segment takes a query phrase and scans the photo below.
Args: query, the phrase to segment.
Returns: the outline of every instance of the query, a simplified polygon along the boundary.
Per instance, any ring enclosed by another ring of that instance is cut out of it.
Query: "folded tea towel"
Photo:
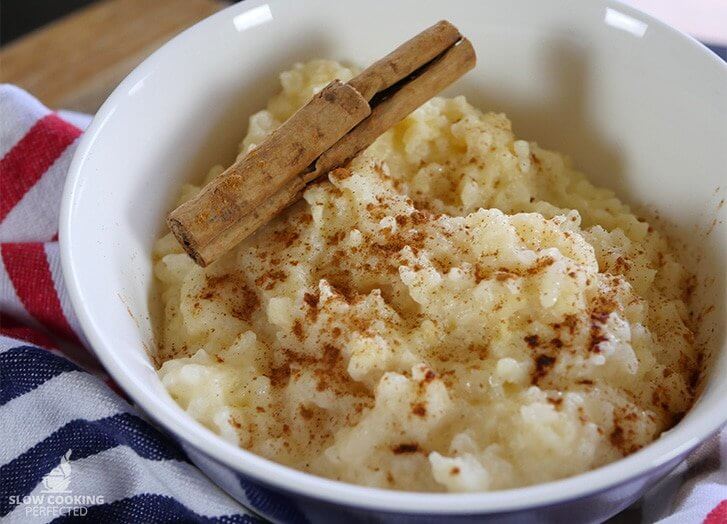
[[[60,521],[85,516],[93,521],[136,522],[198,521],[203,522],[252,522],[258,519],[213,484],[189,462],[182,448],[146,421],[141,413],[125,401],[89,351],[71,307],[61,277],[57,236],[57,222],[63,181],[78,139],[91,117],[74,113],[52,112],[23,90],[5,84],[0,87],[0,303],[0,445],[0,519],[4,522],[41,522]],[[635,505],[614,519],[623,522],[727,523],[727,429],[696,450],[690,457]],[[309,521],[293,502],[245,483],[246,505],[276,522]]]

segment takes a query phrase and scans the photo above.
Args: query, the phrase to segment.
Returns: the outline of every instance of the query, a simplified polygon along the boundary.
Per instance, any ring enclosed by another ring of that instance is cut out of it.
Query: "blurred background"
[[[0,0],[0,82],[14,83],[26,89],[51,108],[63,108],[91,113],[95,112],[111,91],[139,62],[176,34],[232,2],[220,0]],[[624,0],[629,4],[646,12],[693,36],[727,61],[727,0]]]

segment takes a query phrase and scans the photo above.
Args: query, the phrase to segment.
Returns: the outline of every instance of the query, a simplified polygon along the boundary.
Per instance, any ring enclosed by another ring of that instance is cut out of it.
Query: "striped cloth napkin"
[[[53,113],[20,88],[2,84],[0,94],[0,348],[0,520],[11,522],[45,522],[71,520],[84,516],[94,521],[133,522],[255,522],[256,518],[213,484],[190,463],[178,445],[145,421],[144,417],[124,400],[88,350],[62,283],[57,237],[57,223],[62,186],[77,140],[91,117],[74,113]],[[615,518],[620,522],[727,523],[727,431],[723,431],[696,451],[636,505]],[[247,504],[282,522],[308,520],[298,511],[274,506],[280,502],[255,496]]]
[[[84,340],[63,285],[60,267],[57,233],[60,198],[65,176],[79,136],[91,117],[72,113],[53,113],[26,92],[9,85],[0,86],[0,342],[0,522],[60,522],[87,518],[92,522],[256,522],[260,520],[209,481],[188,459],[179,446],[151,425],[115,391],[115,386],[85,347]]]

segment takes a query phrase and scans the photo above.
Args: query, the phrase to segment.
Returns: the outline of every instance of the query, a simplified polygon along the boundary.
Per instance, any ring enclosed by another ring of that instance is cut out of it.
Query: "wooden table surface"
[[[0,49],[0,81],[19,85],[37,97],[49,107],[69,109],[94,113],[116,85],[143,59],[176,34],[225,6],[228,2],[221,0],[104,0],[74,13],[15,41]],[[722,0],[695,0],[685,7],[680,0],[625,0],[631,4],[666,19],[682,29],[717,43],[727,44],[727,32],[723,26],[717,33],[713,26],[720,27],[715,21],[723,18],[727,11],[727,4]],[[698,8],[698,13],[689,18],[684,13]],[[681,27],[678,22],[687,19],[692,25]]]
[[[0,49],[0,82],[15,84],[25,89],[53,109],[64,108],[93,114],[114,88],[137,64],[176,34],[225,6],[226,2],[218,0],[105,0],[74,13],[23,37]]]

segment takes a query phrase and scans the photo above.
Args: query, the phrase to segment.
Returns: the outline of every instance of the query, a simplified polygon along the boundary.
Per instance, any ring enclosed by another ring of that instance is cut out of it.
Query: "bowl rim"
[[[180,33],[154,52],[131,72],[117,87],[100,108],[80,140],[73,156],[63,190],[60,217],[59,237],[62,271],[73,309],[93,351],[109,374],[141,410],[172,434],[218,462],[256,481],[293,494],[346,506],[415,514],[481,514],[510,512],[557,504],[582,498],[637,479],[680,458],[716,432],[727,420],[727,412],[721,412],[716,405],[695,420],[686,420],[664,433],[656,440],[635,453],[599,468],[559,480],[528,486],[497,491],[464,493],[437,493],[398,491],[362,486],[321,477],[276,463],[225,441],[216,434],[188,416],[180,416],[181,408],[165,405],[160,397],[147,393],[140,389],[113,350],[104,344],[91,307],[85,298],[83,280],[76,266],[73,246],[74,231],[72,213],[83,177],[85,162],[106,122],[115,111],[118,99],[147,74],[154,64],[184,46],[184,42],[191,34],[212,29],[219,20],[280,0],[253,0],[230,6],[206,18]],[[613,8],[670,34],[683,45],[695,48],[727,74],[727,64],[695,39],[648,15],[617,0],[588,0],[605,8]]]

